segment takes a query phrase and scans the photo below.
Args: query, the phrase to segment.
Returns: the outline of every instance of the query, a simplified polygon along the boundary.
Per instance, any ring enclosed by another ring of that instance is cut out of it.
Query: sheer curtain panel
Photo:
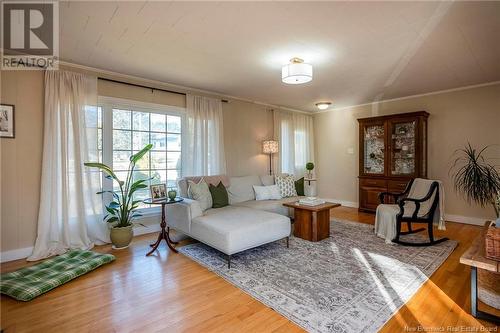
[[[186,123],[186,129],[183,144],[183,176],[201,176],[223,174],[226,172],[226,165],[224,149],[222,103],[220,99],[211,98],[187,94]]]
[[[47,70],[45,74],[45,98],[43,158],[37,240],[33,252],[28,259],[32,261],[63,253],[71,248],[86,249],[92,248],[95,243],[109,242],[108,230],[102,219],[102,201],[100,196],[95,193],[100,190],[101,173],[97,171],[85,168],[83,163],[89,161],[97,161],[97,77],[65,71],[55,71]]]
[[[313,119],[310,115],[293,112],[288,112],[280,110],[274,112],[275,136],[280,142],[280,147],[278,168],[277,172],[292,174],[297,178],[304,176],[306,162],[314,162],[314,144]]]

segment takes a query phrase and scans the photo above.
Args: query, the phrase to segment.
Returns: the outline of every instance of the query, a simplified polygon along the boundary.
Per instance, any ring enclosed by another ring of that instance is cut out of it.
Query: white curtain
[[[226,165],[224,149],[222,101],[217,99],[187,94],[187,110],[186,129],[183,142],[183,166],[182,170],[183,176],[199,176],[223,174],[226,172]]]
[[[97,78],[67,71],[45,71],[44,141],[39,215],[38,220],[38,232],[35,246],[32,255],[27,259],[32,261],[63,253],[71,248],[86,249],[92,248],[95,243],[109,242],[108,230],[102,219],[102,204],[101,197],[95,193],[100,190],[100,173],[85,167],[83,163],[89,161],[97,161]]]
[[[279,110],[274,112],[275,136],[278,140],[280,145],[278,163],[278,173],[284,173],[293,174],[296,178],[304,176],[306,170],[305,166],[307,162],[314,162],[314,143],[313,120],[312,116],[295,112],[288,112]]]

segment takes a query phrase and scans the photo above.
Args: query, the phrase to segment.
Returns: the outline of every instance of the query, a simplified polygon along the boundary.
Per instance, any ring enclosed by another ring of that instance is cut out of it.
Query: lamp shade
[[[280,150],[278,150],[279,144],[277,141],[271,140],[266,140],[268,141],[263,141],[263,153],[269,154],[272,153],[276,153]]]
[[[282,82],[289,84],[301,84],[306,83],[312,80],[313,73],[312,72],[312,65],[303,62],[303,60],[299,58],[292,58],[289,64],[284,65],[282,68]]]

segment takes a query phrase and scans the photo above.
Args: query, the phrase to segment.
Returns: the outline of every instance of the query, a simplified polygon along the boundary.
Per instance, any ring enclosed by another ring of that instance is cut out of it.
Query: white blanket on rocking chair
[[[375,222],[375,232],[377,236],[385,239],[386,243],[391,244],[393,239],[396,237],[396,217],[399,212],[399,206],[394,204],[380,204],[377,208]],[[434,180],[416,178],[413,183],[407,197],[414,199],[421,199],[425,197],[429,191],[430,187]],[[437,225],[439,230],[445,230],[444,211],[444,189],[441,181],[436,181],[439,185],[439,203],[434,213],[433,220],[434,224]],[[430,199],[420,204],[420,207],[418,215],[420,217],[427,215],[431,207],[435,197],[435,192]],[[416,207],[414,202],[406,202],[404,206],[404,217],[412,217]]]

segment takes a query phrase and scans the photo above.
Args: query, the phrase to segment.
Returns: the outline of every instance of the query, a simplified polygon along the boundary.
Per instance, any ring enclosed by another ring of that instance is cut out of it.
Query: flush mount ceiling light
[[[316,105],[318,109],[323,110],[327,109],[328,108],[329,108],[332,103],[330,102],[319,102],[314,105]]]
[[[282,66],[282,82],[289,84],[301,84],[306,83],[312,80],[312,65],[305,63],[302,59],[298,58],[292,58],[289,64]]]

